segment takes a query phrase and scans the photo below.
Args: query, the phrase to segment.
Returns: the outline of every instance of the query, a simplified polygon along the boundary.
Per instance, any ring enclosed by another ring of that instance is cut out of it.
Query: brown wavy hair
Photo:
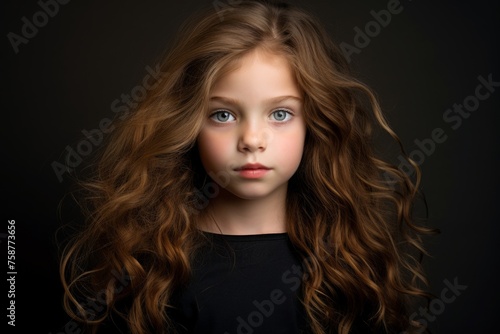
[[[362,315],[373,331],[399,332],[419,327],[409,320],[409,304],[412,299],[431,298],[424,288],[427,283],[421,263],[425,252],[422,237],[437,231],[416,222],[413,210],[419,195],[420,172],[417,164],[407,158],[400,141],[383,116],[375,95],[367,86],[353,77],[341,52],[312,14],[288,4],[263,1],[233,1],[220,8],[208,8],[195,14],[181,27],[180,33],[161,63],[162,78],[136,110],[119,121],[87,177],[81,183],[80,201],[86,213],[85,226],[69,240],[62,254],[60,272],[64,290],[64,306],[67,313],[96,331],[100,323],[115,312],[123,317],[132,333],[172,333],[173,327],[167,313],[172,293],[190,279],[190,261],[202,236],[197,227],[198,214],[207,206],[200,199],[200,187],[207,176],[199,161],[196,140],[205,119],[210,91],[216,80],[228,73],[242,56],[258,48],[286,57],[291,65],[298,84],[304,92],[304,112],[307,130],[303,158],[296,173],[289,182],[287,198],[287,231],[292,242],[303,257],[305,269],[302,298],[313,333],[349,333],[356,319]],[[411,177],[375,154],[374,133],[379,130],[391,136],[415,170]],[[122,300],[129,300],[128,308],[117,307]]]

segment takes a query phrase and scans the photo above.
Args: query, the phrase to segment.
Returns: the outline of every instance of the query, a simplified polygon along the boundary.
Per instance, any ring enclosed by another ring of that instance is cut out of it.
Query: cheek
[[[225,158],[228,147],[228,141],[223,136],[217,135],[208,131],[202,131],[198,137],[198,146],[201,160],[205,168],[209,170],[219,169],[224,163]]]
[[[305,137],[302,131],[300,131],[293,133],[289,134],[280,138],[279,147],[276,153],[279,155],[281,161],[286,164],[292,169],[298,166],[302,157],[304,142]]]

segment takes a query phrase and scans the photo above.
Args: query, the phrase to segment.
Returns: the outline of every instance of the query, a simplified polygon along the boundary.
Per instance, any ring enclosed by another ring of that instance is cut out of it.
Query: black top
[[[178,327],[179,333],[229,334],[288,333],[286,334],[306,333],[306,314],[300,301],[302,269],[299,256],[294,249],[286,233],[256,235],[230,236],[204,232],[208,242],[197,253],[192,263],[192,278],[190,284],[173,297],[172,303],[176,309],[168,314]]]
[[[300,300],[302,292],[301,286],[303,269],[300,257],[285,233],[254,235],[231,236],[203,232],[206,240],[196,253],[191,263],[192,275],[189,284],[175,293],[168,304],[174,307],[168,309],[168,315],[175,325],[179,334],[310,334],[306,313]],[[98,333],[131,333],[122,320],[114,317],[106,320]],[[384,331],[373,331],[365,320],[369,312],[356,319],[350,334],[386,333]]]

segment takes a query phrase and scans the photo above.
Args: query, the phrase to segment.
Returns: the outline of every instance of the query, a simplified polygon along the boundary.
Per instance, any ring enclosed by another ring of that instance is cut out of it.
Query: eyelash
[[[293,112],[290,109],[286,108],[279,108],[274,110],[271,112],[271,116],[278,112],[283,111],[287,114],[288,118],[289,119],[281,120],[274,120],[279,123],[284,123],[290,120],[290,118],[294,116]],[[227,122],[218,121],[214,119],[215,116],[221,113],[227,113],[233,117],[234,118],[236,117],[229,111],[225,109],[219,109],[215,111],[209,116],[209,117],[217,123],[224,124],[228,122],[226,121]]]

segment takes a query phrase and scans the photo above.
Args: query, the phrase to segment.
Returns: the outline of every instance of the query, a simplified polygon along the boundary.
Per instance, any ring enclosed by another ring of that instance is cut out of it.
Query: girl
[[[385,120],[371,90],[351,76],[345,59],[313,16],[288,4],[259,1],[239,1],[191,17],[161,66],[163,77],[135,112],[122,119],[83,186],[88,212],[87,226],[65,247],[61,263],[61,278],[65,290],[64,303],[67,314],[89,326],[93,333],[101,329],[107,334],[120,325],[132,333],[393,333],[425,329],[408,319],[410,301],[415,297],[430,297],[419,285],[426,281],[420,263],[423,250],[421,236],[434,231],[416,224],[411,211],[417,197],[420,174],[414,161],[415,180],[374,154],[372,133],[380,128],[401,144]]]

